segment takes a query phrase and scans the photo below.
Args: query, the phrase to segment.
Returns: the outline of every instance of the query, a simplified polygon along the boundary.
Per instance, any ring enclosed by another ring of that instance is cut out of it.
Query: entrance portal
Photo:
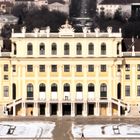
[[[106,103],[102,103],[101,105],[100,103],[100,115],[103,116],[107,116],[107,104]]]
[[[40,115],[45,115],[45,104],[40,104]]]
[[[51,104],[51,115],[57,115],[58,104],[54,103],[55,104]]]
[[[71,104],[69,103],[64,103],[63,106],[63,115],[71,115]]]
[[[81,103],[77,104],[76,105],[76,115],[82,115],[83,108],[83,104]]]
[[[88,115],[94,115],[94,104],[88,104]]]

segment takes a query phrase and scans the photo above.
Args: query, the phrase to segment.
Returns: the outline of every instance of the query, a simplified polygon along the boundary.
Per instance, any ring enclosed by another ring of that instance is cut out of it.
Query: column
[[[71,88],[70,92],[71,90],[71,100],[75,105],[76,94],[75,87],[76,89],[75,85],[76,87],[75,82],[75,65],[71,65],[71,71],[72,75],[70,88]]]
[[[74,117],[75,115],[75,103],[73,101],[71,104],[71,117]]]
[[[50,101],[51,93],[51,87],[50,83],[51,85],[50,80],[50,65],[48,65],[46,69],[46,74],[47,72],[46,77],[47,81],[46,90],[47,88],[46,92],[47,90],[46,97],[46,102],[49,102]]]
[[[23,78],[22,83],[22,96],[23,100],[27,98],[27,88],[26,90],[27,86],[25,82],[26,78],[25,77],[26,66],[24,65],[22,65],[22,80]]]
[[[35,102],[34,104],[33,111],[33,116],[38,116],[38,103]]]
[[[99,101],[100,97],[100,89],[99,78],[100,68],[98,67],[101,67],[97,64],[96,63],[95,68],[96,75],[95,76],[96,82],[95,86],[96,84],[95,90],[96,88],[95,92],[96,90],[95,95],[95,99],[98,99]]]
[[[88,91],[87,76],[87,66],[85,63],[83,66],[84,79],[83,82],[84,83],[83,86],[83,110],[82,114],[83,116],[87,116],[88,112],[87,114],[87,102],[88,94],[87,95]]]
[[[120,113],[121,110],[120,109],[121,106],[120,105],[120,100],[118,100],[118,116],[122,115]]]
[[[34,93],[33,94],[34,100],[38,100],[39,98],[39,93],[38,86],[39,88],[38,81],[38,65],[35,65],[34,68],[35,75],[34,88]]]
[[[46,103],[45,114],[46,117],[49,117],[50,115],[50,103]]]
[[[26,92],[23,92],[23,89],[21,90],[21,82],[23,84],[22,82],[23,82],[23,80],[21,80],[20,72],[21,73],[21,67],[23,66],[17,63],[17,66],[16,67],[18,70],[15,71],[18,71],[18,83],[17,83],[16,88],[17,88],[17,93],[16,94],[17,94],[17,96],[20,98],[22,97],[23,98],[23,94],[25,94]],[[25,84],[24,84],[24,89],[25,89]],[[25,74],[25,73],[22,73]],[[23,76],[23,75],[22,75]],[[23,93],[22,93],[23,92]],[[20,95],[19,95],[20,94]]]
[[[26,116],[26,109],[25,102],[22,102],[22,116]]]
[[[83,106],[83,110],[82,114],[83,116],[87,116],[87,102],[84,102]]]
[[[58,79],[59,77],[58,82],[59,80],[58,85],[58,94],[57,98],[58,96],[58,101],[61,102],[62,102],[64,96],[63,92],[64,94],[63,90],[62,85],[63,87],[62,82],[62,67],[63,69],[62,65],[58,65],[58,71],[59,75]]]
[[[132,84],[130,88],[130,97],[132,97],[132,99],[135,103],[135,98],[137,97],[136,86],[137,85],[136,82],[136,68],[134,63],[132,66]],[[131,74],[130,77],[131,79]]]
[[[107,65],[108,67],[108,71],[109,79],[108,77],[109,81],[108,79],[107,93],[107,97],[110,101],[113,95],[112,91],[113,92],[112,90],[113,84],[112,78],[113,80],[112,75],[112,70],[111,65]],[[115,80],[115,79],[114,78],[114,80]]]
[[[112,102],[110,100],[108,103],[108,111],[107,116],[112,116]]]
[[[99,116],[100,112],[100,108],[98,100],[95,105],[95,116]]]
[[[62,102],[61,104],[59,101],[58,106],[57,116],[62,117]]]
[[[13,116],[16,116],[16,110],[15,99],[13,102]]]

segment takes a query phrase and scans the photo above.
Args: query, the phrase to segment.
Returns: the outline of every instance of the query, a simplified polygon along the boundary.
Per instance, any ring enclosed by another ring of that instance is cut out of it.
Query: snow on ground
[[[72,134],[74,138],[81,138],[83,132],[85,138],[89,138],[104,137],[123,137],[121,138],[125,137],[136,138],[140,138],[140,125],[126,124],[109,124],[101,125],[103,124],[95,125],[78,125],[72,124]]]
[[[39,138],[43,137],[48,138],[52,138],[52,132],[55,126],[55,123],[53,122],[37,122],[31,121],[33,122],[28,121],[24,122],[25,121],[21,122],[12,122],[6,121],[8,122],[0,122],[0,138],[15,138],[19,137],[21,138],[25,137],[32,138]]]

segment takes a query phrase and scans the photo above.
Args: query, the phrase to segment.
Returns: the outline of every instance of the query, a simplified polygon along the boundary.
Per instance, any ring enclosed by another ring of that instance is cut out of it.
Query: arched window
[[[33,99],[33,86],[30,82],[27,86],[27,98],[32,99]]]
[[[103,43],[101,45],[101,55],[106,55],[106,45],[107,44]]]
[[[39,92],[45,92],[46,90],[45,84],[43,83],[42,82],[39,86]]]
[[[66,43],[64,45],[64,55],[69,55],[69,45],[70,44]]]
[[[32,55],[33,53],[33,47],[32,43],[28,43],[27,46],[27,55]]]
[[[11,99],[15,100],[16,98],[16,84],[14,82],[12,85],[12,94],[13,98]]]
[[[89,85],[88,83],[88,92],[94,92],[95,88],[94,90],[94,84],[90,83]]]
[[[67,82],[65,85],[64,83],[64,92],[70,92],[70,86]]]
[[[94,53],[94,47],[93,43],[89,43],[88,48],[88,53],[89,55],[93,55]]]
[[[53,92],[57,92],[57,84],[53,83],[51,86],[51,91]]]
[[[15,42],[13,43],[14,49],[14,55],[18,54],[17,53],[17,46]]]
[[[79,82],[76,86],[76,92],[82,92],[83,90],[81,82],[80,84]]]
[[[40,55],[45,55],[45,44],[44,43],[40,43],[39,49]]]
[[[120,43],[117,43],[117,55],[121,54],[120,53],[119,46]]]
[[[82,53],[82,47],[81,43],[77,43],[76,49],[77,53],[77,55],[81,55]]]
[[[107,96],[107,86],[104,82],[102,85],[101,83],[100,90],[100,97],[102,98],[106,98]]]
[[[57,47],[56,43],[52,43],[52,55],[57,55]]]

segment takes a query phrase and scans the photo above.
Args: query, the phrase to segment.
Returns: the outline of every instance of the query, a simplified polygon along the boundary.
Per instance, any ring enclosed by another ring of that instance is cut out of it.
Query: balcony
[[[11,52],[1,52],[1,56],[6,57],[10,57],[11,56]]]
[[[75,100],[79,102],[83,101],[83,92],[76,92],[76,99]]]

